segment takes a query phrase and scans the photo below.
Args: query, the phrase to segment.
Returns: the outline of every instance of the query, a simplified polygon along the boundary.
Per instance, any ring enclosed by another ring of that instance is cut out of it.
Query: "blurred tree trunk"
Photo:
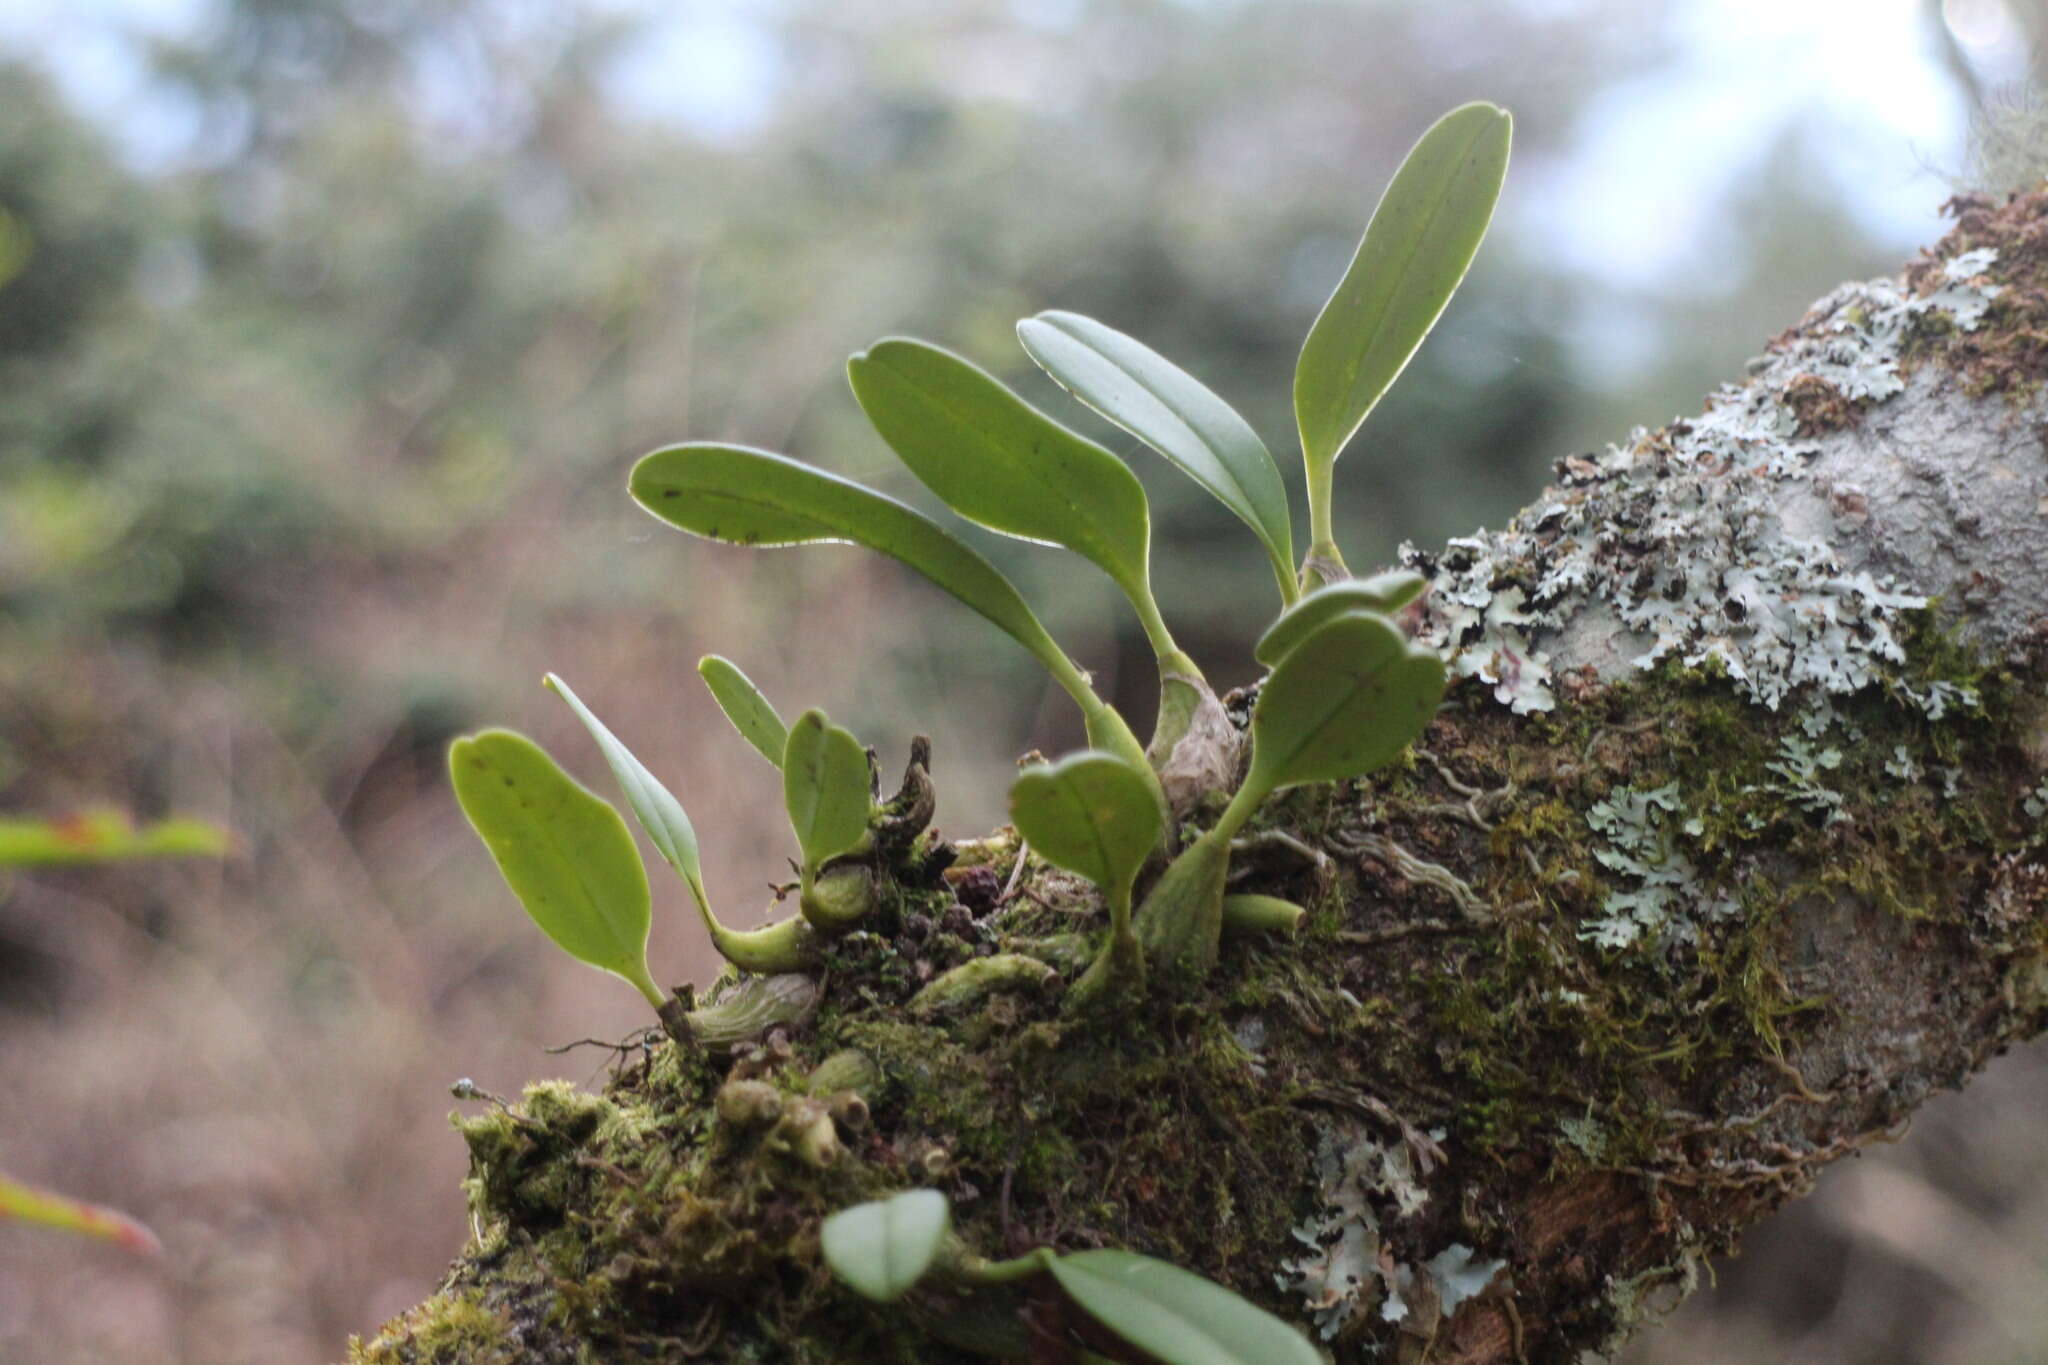
[[[354,1349],[358,1361],[971,1360],[971,1345],[1066,1361],[1074,1322],[1042,1286],[978,1294],[937,1282],[888,1310],[854,1302],[819,1266],[815,1225],[830,1209],[912,1183],[947,1191],[963,1238],[984,1255],[1114,1244],[1181,1261],[1300,1323],[1338,1361],[1564,1362],[1617,1343],[1829,1162],[1896,1133],[1917,1105],[2048,1021],[2048,868],[2038,828],[2048,809],[2048,419],[2048,196],[1957,201],[1957,230],[1898,278],[1837,289],[1693,418],[1557,464],[1557,482],[1505,529],[1407,556],[1433,585],[1411,628],[1453,656],[1460,679],[1407,769],[1276,799],[1234,863],[1237,889],[1287,896],[1314,912],[1298,943],[1236,942],[1204,992],[1108,1030],[1063,1017],[1056,986],[913,1014],[905,1003],[930,975],[997,945],[1075,971],[1066,940],[1091,891],[1032,862],[1004,897],[1016,854],[1006,839],[915,851],[891,868],[901,895],[821,971],[822,997],[763,1044],[633,1053],[601,1099],[552,1084],[465,1120],[476,1234],[439,1294]],[[745,1116],[715,1099],[732,1076],[778,1081],[782,1117]],[[837,1150],[791,1140],[849,1085],[866,1104],[838,1104]]]

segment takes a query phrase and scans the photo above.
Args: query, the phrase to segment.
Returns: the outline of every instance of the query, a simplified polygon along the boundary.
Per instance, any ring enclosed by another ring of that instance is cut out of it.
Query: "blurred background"
[[[1015,754],[1072,743],[1071,707],[994,631],[881,560],[847,549],[752,554],[694,543],[639,514],[622,491],[630,460],[667,440],[722,437],[788,451],[921,502],[856,416],[841,363],[879,335],[911,331],[962,351],[1120,451],[1129,449],[1028,371],[1010,327],[1041,307],[1082,310],[1144,339],[1206,379],[1261,427],[1297,489],[1287,392],[1295,351],[1404,149],[1439,112],[1475,96],[1513,107],[1518,143],[1500,218],[1464,293],[1339,469],[1339,531],[1353,566],[1503,519],[1538,492],[1551,461],[1685,412],[1836,281],[1891,271],[1944,230],[1937,208],[1957,186],[2041,171],[2002,135],[1971,136],[1975,110],[2028,107],[2048,32],[2038,0],[857,0],[0,0],[0,811],[53,813],[103,800],[225,820],[242,841],[234,860],[15,876],[0,887],[0,1170],[135,1210],[171,1248],[160,1266],[20,1228],[0,1229],[0,1362],[320,1362],[430,1290],[465,1235],[446,1085],[460,1075],[501,1093],[546,1073],[595,1078],[603,1055],[540,1049],[645,1024],[635,993],[554,954],[519,913],[444,789],[446,740],[487,722],[527,729],[602,786],[588,743],[537,679],[558,669],[691,807],[726,918],[752,924],[787,855],[775,776],[726,727],[692,673],[705,651],[734,657],[786,712],[822,704],[899,765],[912,732],[934,735],[943,828],[967,836],[992,827]],[[1930,1110],[1909,1140],[1832,1174],[1628,1361],[2048,1362],[2048,1051],[2034,1049]],[[1224,512],[1137,455],[1155,504],[1158,591],[1181,639],[1220,685],[1242,682],[1270,587],[1254,544]],[[1101,682],[1143,717],[1153,686],[1147,650],[1098,573],[979,536]],[[678,981],[709,970],[678,890],[657,879],[656,973]]]

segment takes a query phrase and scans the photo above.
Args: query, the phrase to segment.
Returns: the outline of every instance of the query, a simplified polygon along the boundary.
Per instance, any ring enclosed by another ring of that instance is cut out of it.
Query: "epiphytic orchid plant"
[[[850,541],[912,567],[1022,645],[1081,709],[1088,751],[1022,773],[1011,796],[1014,822],[1029,847],[1099,887],[1111,922],[1073,1006],[1188,985],[1210,971],[1229,920],[1283,929],[1296,917],[1225,896],[1232,842],[1268,796],[1290,786],[1362,776],[1394,760],[1423,729],[1446,685],[1442,662],[1410,642],[1391,619],[1424,585],[1414,574],[1351,580],[1333,535],[1333,465],[1434,325],[1465,274],[1493,213],[1509,156],[1511,117],[1479,102],[1449,112],[1420,138],[1389,185],[1349,267],[1305,339],[1292,388],[1308,493],[1309,549],[1297,564],[1286,490],[1265,442],[1217,393],[1141,343],[1077,313],[1047,312],[1018,324],[1023,349],[1062,387],[1194,479],[1254,532],[1272,571],[1282,612],[1253,649],[1268,669],[1245,737],[1231,725],[1197,665],[1176,645],[1150,588],[1150,509],[1142,484],[1119,457],[1035,409],[973,363],[918,340],[884,339],[848,362],[853,395],[896,456],[951,510],[987,530],[1070,549],[1103,570],[1129,601],[1159,661],[1160,705],[1154,735],[1143,745],[1002,573],[956,534],[901,502],[786,457],[734,444],[693,442],[655,450],[633,468],[631,495],[656,518],[702,537],[753,548]],[[929,779],[916,769],[896,802],[878,802],[870,753],[816,709],[788,725],[736,665],[714,654],[699,665],[704,681],[742,736],[780,769],[799,856],[797,912],[766,928],[735,932],[714,915],[702,880],[695,833],[679,802],[558,678],[547,680],[589,730],[644,831],[687,886],[715,947],[741,969],[762,974],[801,970],[877,906],[876,841]],[[668,1003],[645,963],[651,895],[625,822],[526,738],[492,730],[455,743],[451,771],[461,804],[529,914],[567,952],[633,983],[659,1009]],[[1205,797],[1227,789],[1245,771],[1219,818],[1179,849],[1174,826]],[[1133,891],[1163,864],[1135,909]]]

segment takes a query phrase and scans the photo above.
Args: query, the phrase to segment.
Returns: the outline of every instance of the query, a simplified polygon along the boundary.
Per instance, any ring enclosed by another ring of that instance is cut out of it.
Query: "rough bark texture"
[[[1896,1131],[1918,1103],[2048,1022],[2048,710],[2048,430],[2037,388],[2048,367],[2048,195],[1959,203],[1957,231],[1899,278],[1836,290],[1693,419],[1560,463],[1556,484],[1504,531],[1406,557],[1433,580],[1412,628],[1454,657],[1460,679],[1411,762],[1370,782],[1296,791],[1270,803],[1232,866],[1235,887],[1294,898],[1313,911],[1299,941],[1232,943],[1205,991],[1108,1030],[1067,1019],[1058,992],[1084,959],[1093,889],[1029,860],[1007,898],[1016,850],[1005,837],[949,848],[926,836],[892,862],[886,906],[832,951],[811,1009],[761,1044],[725,1051],[660,1044],[624,1065],[603,1097],[537,1085],[519,1106],[457,1120],[473,1154],[474,1236],[440,1294],[353,1348],[356,1362],[817,1361],[1066,1360],[1075,1330],[1044,1292],[923,1289],[889,1310],[854,1301],[820,1267],[815,1227],[835,1207],[914,1183],[948,1191],[965,1241],[987,1255],[1113,1244],[1181,1261],[1300,1323],[1336,1361],[1561,1362],[1615,1343],[1831,1161]],[[929,975],[999,947],[1049,962],[1060,978],[913,1012],[908,1003]],[[717,1100],[735,1074],[776,1087],[764,1111]]]

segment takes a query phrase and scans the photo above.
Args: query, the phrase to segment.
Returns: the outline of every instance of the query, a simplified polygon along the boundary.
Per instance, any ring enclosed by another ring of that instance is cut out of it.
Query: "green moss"
[[[349,1345],[349,1365],[504,1365],[518,1365],[521,1360],[507,1323],[499,1313],[486,1306],[477,1290],[435,1296],[393,1321],[368,1343],[353,1337]]]

